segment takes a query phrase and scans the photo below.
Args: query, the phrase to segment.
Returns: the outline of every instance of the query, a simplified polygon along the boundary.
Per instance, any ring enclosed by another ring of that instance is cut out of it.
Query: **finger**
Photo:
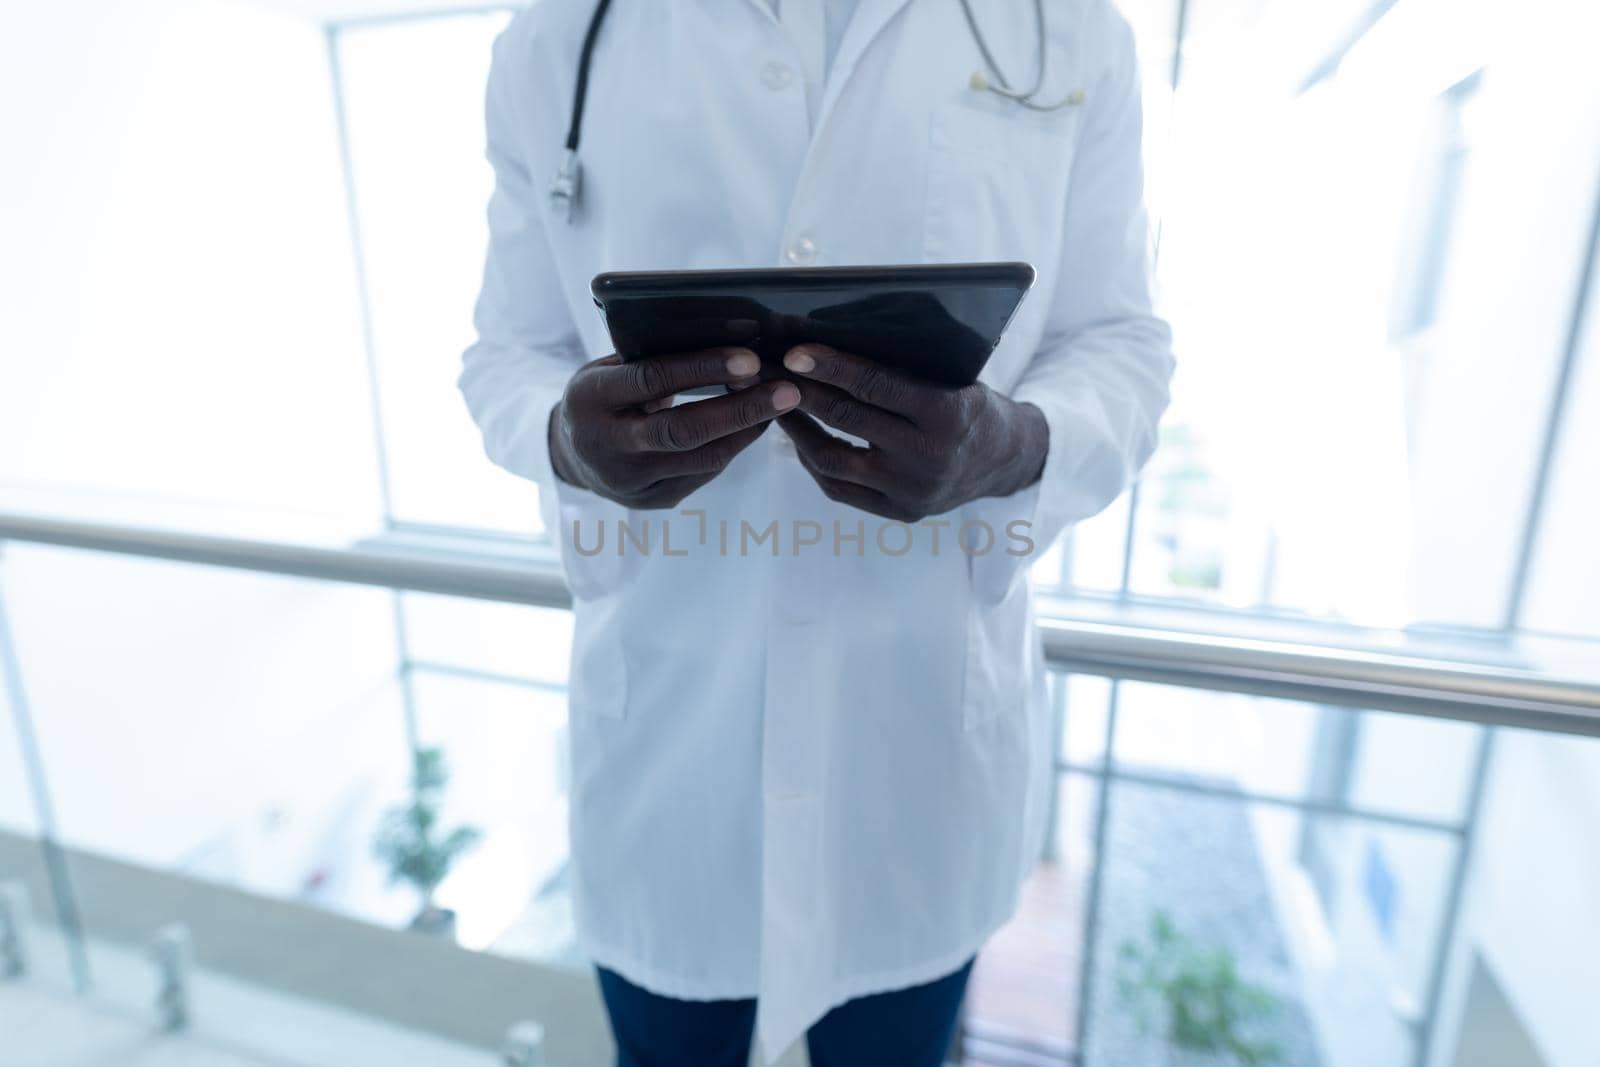
[[[587,375],[594,399],[600,404],[616,408],[633,407],[701,387],[724,384],[751,376],[759,370],[760,360],[750,349],[733,347],[684,354],[646,357],[615,365],[592,366]]]
[[[865,440],[876,446],[902,450],[909,447],[912,436],[918,432],[914,424],[902,416],[860,401],[840,388],[814,381],[799,381],[801,402],[798,408],[827,426]]]
[[[830,434],[806,414],[794,413],[782,417],[780,424],[795,446],[797,456],[804,467],[821,483],[825,481],[842,481],[868,487],[882,492],[893,488],[891,476],[880,469],[876,456],[871,450],[853,445]]]
[[[784,358],[784,366],[794,374],[835,386],[860,401],[916,421],[931,415],[945,399],[949,390],[911,377],[859,356],[812,343],[792,347]]]
[[[892,499],[882,492],[856,483],[818,477],[816,482],[829,499],[866,512],[899,522],[912,523],[920,521],[920,516],[915,515],[895,504]]]
[[[627,501],[629,507],[641,509],[659,509],[676,507],[688,496],[711,481],[714,475],[703,474],[691,476],[663,478],[629,495]]]
[[[624,421],[624,446],[638,452],[688,452],[739,431],[765,423],[796,406],[800,399],[799,389],[791,382],[780,383],[721,395]]]
[[[718,474],[762,435],[768,424],[764,423],[738,431],[690,451],[661,453],[649,459],[648,474],[659,480],[693,476]]]
[[[676,395],[660,399],[648,401],[642,406],[645,413],[651,413],[670,408],[675,404]]]

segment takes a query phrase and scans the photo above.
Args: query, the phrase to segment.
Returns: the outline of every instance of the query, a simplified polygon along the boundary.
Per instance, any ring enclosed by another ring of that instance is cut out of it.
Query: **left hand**
[[[1033,405],[1014,401],[978,382],[960,389],[929,383],[857,356],[811,343],[796,346],[785,355],[784,364],[802,394],[799,406],[777,420],[795,444],[799,460],[829,498],[893,520],[911,522],[950,511],[977,498],[1009,495],[1037,482],[1043,470],[1049,430],[1042,412]],[[819,423],[867,441],[868,447],[856,446],[827,432]]]

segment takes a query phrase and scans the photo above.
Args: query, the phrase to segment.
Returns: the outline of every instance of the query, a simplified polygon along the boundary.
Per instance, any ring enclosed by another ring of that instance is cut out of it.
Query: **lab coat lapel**
[[[828,118],[834,104],[865,51],[909,0],[860,0],[829,72],[821,106],[817,112],[814,129],[820,130]]]
[[[773,0],[748,0],[748,2],[759,10],[769,21],[778,22],[777,14],[774,9]]]

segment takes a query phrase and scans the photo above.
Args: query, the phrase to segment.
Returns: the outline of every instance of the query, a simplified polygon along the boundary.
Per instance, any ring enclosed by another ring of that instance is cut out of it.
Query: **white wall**
[[[1454,948],[1441,1033],[1453,1035],[1469,994],[1472,953],[1481,954],[1495,974],[1511,1006],[1550,1067],[1591,1067],[1600,1061],[1600,1028],[1594,1020],[1594,992],[1600,985],[1600,834],[1600,741],[1503,732],[1484,806],[1463,934]],[[1590,291],[1583,343],[1567,398],[1567,411],[1522,619],[1525,628],[1573,634],[1594,643],[1588,663],[1600,662],[1600,445],[1600,281]],[[1562,103],[1575,117],[1563,125],[1576,172],[1570,181],[1587,183],[1589,208],[1574,214],[1568,232],[1553,236],[1557,250],[1587,240],[1600,168],[1600,73],[1591,60],[1600,37],[1600,11],[1591,6],[1547,3],[1532,10],[1559,13],[1561,31],[1540,38],[1548,54],[1547,101]],[[1538,190],[1541,207],[1546,189],[1561,197],[1569,178],[1550,174]],[[1550,296],[1571,305],[1577,296],[1574,274]],[[1449,1064],[1454,1044],[1442,1040],[1434,1065]]]
[[[1594,833],[1600,806],[1600,742],[1507,731],[1501,735],[1480,827],[1463,935],[1452,957],[1452,977],[1433,1067],[1453,1062],[1455,1035],[1465,1003],[1472,951],[1482,955],[1497,976],[1507,999],[1550,1067],[1591,1067],[1600,1060],[1600,1029],[1594,1021],[1595,990],[1600,990],[1600,917],[1594,905],[1600,898],[1600,846]]]
[[[74,846],[156,866],[181,865],[236,828],[246,830],[280,812],[297,812],[297,798],[334,795],[384,772],[398,786],[405,761],[403,719],[393,684],[395,664],[387,593],[53,549],[17,547],[8,555],[6,593],[61,833]],[[283,855],[283,870],[264,873],[242,862],[231,869],[258,887],[289,890],[312,872]],[[15,812],[3,812],[0,821],[15,827]],[[291,825],[285,834],[308,833]]]
[[[30,792],[27,770],[24,763],[20,733],[16,727],[16,713],[9,696],[12,680],[7,676],[4,662],[0,660],[0,828],[7,828],[28,835],[37,833],[38,826],[34,800]],[[5,567],[3,550],[0,550],[0,568]],[[0,597],[4,594],[3,583],[0,583]]]
[[[180,503],[194,512],[319,513],[370,529],[379,513],[377,468],[324,34],[316,24],[233,0],[53,0],[0,7],[0,322],[0,486],[41,486],[130,498],[132,515],[162,522]],[[216,871],[216,841],[293,807],[293,798],[340,796],[346,784],[404,766],[404,731],[394,686],[395,648],[387,593],[13,545],[0,572],[63,836],[71,844],[161,866],[204,856]],[[32,829],[8,720],[0,731],[0,826]],[[241,862],[217,872],[291,890],[305,873],[290,859],[266,874]],[[282,836],[315,843],[317,827],[289,826]]]
[[[1387,66],[1429,77],[1435,35],[1448,40],[1462,23],[1494,13],[1475,27],[1487,69],[1467,120],[1470,151],[1436,331],[1428,338],[1421,410],[1415,414],[1411,477],[1415,547],[1409,564],[1411,617],[1496,627],[1503,620],[1600,179],[1600,70],[1591,59],[1600,36],[1600,8],[1553,0],[1512,7],[1410,0],[1394,9],[1400,19],[1435,18],[1410,50],[1390,49]],[[1451,1063],[1474,953],[1481,953],[1504,984],[1506,996],[1553,1067],[1593,1067],[1600,1062],[1600,1033],[1581,994],[1600,988],[1593,960],[1600,958],[1600,834],[1600,745],[1581,740],[1507,733],[1486,794],[1477,859],[1469,873],[1466,918],[1454,946],[1432,1067]],[[1380,974],[1423,996],[1450,853],[1428,838],[1391,833],[1382,842],[1398,883],[1404,938],[1393,947],[1362,926],[1359,902],[1332,933],[1335,964],[1325,975],[1307,968],[1312,1007],[1326,1023],[1324,1054],[1335,1065],[1403,1061],[1399,1027],[1350,1024],[1386,994]],[[1591,297],[1589,333],[1575,380],[1523,620],[1525,627],[1585,635],[1596,642],[1590,663],[1600,660],[1600,324],[1600,291]],[[1356,802],[1448,819],[1457,813],[1471,761],[1473,732],[1397,716],[1369,720],[1357,758]],[[1340,76],[1342,85],[1380,68],[1386,44],[1382,28]],[[1360,899],[1362,834],[1353,834],[1344,895]]]
[[[1503,620],[1535,472],[1600,174],[1600,68],[1592,61],[1599,32],[1592,6],[1557,0],[1496,6],[1486,73],[1468,127],[1471,154],[1461,193],[1461,219],[1445,281],[1413,462],[1416,549],[1412,561],[1414,617],[1495,626]],[[1591,496],[1588,522],[1600,519]]]
[[[1566,410],[1527,596],[1524,624],[1528,629],[1583,636],[1600,643],[1600,512],[1600,273],[1597,269],[1589,292],[1586,320],[1574,375],[1566,400]],[[1589,661],[1600,661],[1600,649]]]
[[[370,513],[377,507],[374,453],[324,40],[316,25],[229,0],[52,0],[0,7],[0,234],[0,483],[59,484],[278,508]]]

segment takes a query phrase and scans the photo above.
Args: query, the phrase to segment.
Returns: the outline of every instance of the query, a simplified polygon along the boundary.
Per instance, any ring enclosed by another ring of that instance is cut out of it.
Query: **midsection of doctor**
[[[815,1066],[941,1063],[974,956],[1008,916],[1042,842],[1051,758],[1041,650],[1032,623],[1026,568],[1058,535],[1120,494],[1152,450],[1172,368],[1169,331],[1151,309],[1138,76],[1129,29],[1107,0],[1044,0],[1043,82],[1021,103],[982,86],[1034,89],[1042,50],[1035,4],[998,0],[948,0],[616,0],[598,25],[581,122],[581,195],[570,217],[550,184],[561,171],[592,0],[544,0],[516,18],[497,42],[487,102],[491,244],[461,386],[494,462],[533,481],[576,602],[570,694],[572,887],[580,948],[595,962],[622,1065],[743,1065],[754,1033],[770,1061],[803,1037]],[[1032,262],[1039,278],[977,384],[957,391],[883,371],[871,356],[803,344],[760,374],[753,354],[737,347],[625,365],[615,358],[587,287],[599,271],[1001,260]],[[686,403],[680,395],[708,385],[725,391]]]

